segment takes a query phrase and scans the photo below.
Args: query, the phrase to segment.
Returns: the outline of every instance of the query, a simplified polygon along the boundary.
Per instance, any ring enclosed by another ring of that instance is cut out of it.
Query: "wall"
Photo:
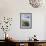
[[[45,25],[45,18],[46,12],[45,14],[46,10],[45,8],[32,8],[30,5],[28,0],[0,0],[0,17],[6,16],[7,17],[12,17],[13,19],[12,25],[10,31],[7,32],[14,37],[14,40],[16,37],[16,40],[26,40],[30,38],[28,37],[32,37],[35,33],[36,34],[38,39],[40,40],[44,40],[45,38],[45,34],[44,36],[45,30],[44,31],[45,27],[44,29]],[[20,13],[32,13],[32,29],[20,29]],[[2,35],[1,38],[0,39],[2,39]],[[2,32],[2,31],[1,30],[1,32]]]
[[[44,31],[45,29],[44,33],[44,37],[46,40],[46,14],[45,16],[45,22],[44,27],[45,25]]]

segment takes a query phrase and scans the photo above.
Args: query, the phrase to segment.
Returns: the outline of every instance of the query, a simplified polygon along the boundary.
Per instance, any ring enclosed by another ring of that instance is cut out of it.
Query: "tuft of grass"
[[[22,21],[22,26],[29,26],[29,21]]]

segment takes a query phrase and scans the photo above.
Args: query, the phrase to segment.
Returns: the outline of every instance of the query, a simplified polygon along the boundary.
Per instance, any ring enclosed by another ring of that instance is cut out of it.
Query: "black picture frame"
[[[20,29],[32,29],[32,13],[20,13]]]

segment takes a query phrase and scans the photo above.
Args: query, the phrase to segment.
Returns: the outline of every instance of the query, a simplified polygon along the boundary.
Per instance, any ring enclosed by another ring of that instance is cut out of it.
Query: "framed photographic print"
[[[32,29],[32,13],[20,13],[20,28],[23,29]]]

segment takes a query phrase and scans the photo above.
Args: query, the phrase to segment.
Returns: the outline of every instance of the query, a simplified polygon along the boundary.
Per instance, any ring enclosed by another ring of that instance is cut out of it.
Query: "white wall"
[[[44,31],[45,29],[44,33],[44,37],[46,40],[46,14],[45,16],[45,22],[44,27],[45,25]]]
[[[13,17],[13,20],[12,25],[10,31],[7,32],[9,33],[14,37],[15,37],[17,41],[18,39],[21,40],[26,40],[30,37],[31,37],[35,34],[36,34],[38,39],[40,40],[44,40],[45,39],[44,35],[45,31],[44,28],[45,30],[44,26],[45,28],[45,20],[44,22],[45,18],[46,12],[45,14],[46,10],[45,8],[32,8],[30,5],[28,0],[0,0],[0,16],[3,16],[1,17],[5,16],[8,17],[6,16],[11,17]],[[20,13],[32,13],[32,29],[20,29]],[[1,38],[2,38],[2,37],[1,36]]]

